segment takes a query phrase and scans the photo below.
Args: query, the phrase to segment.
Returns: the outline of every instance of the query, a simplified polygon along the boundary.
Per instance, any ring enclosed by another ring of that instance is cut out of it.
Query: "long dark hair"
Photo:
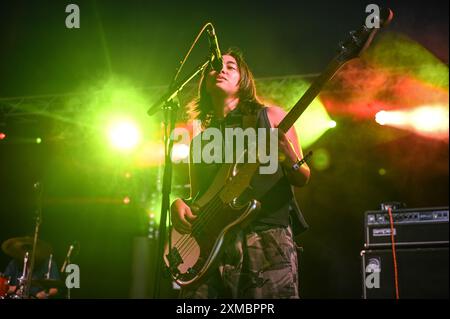
[[[235,48],[231,48],[222,54],[225,55],[229,55],[235,58],[240,74],[239,90],[238,92],[239,102],[238,107],[241,112],[245,114],[255,114],[257,110],[264,107],[257,96],[255,83],[253,75],[244,59],[240,50]],[[198,98],[192,103],[191,112],[194,118],[200,120],[204,129],[210,126],[211,122],[214,118],[214,114],[212,104],[212,100],[210,95],[206,89],[206,76],[210,71],[210,67],[207,67],[203,73],[199,85]]]

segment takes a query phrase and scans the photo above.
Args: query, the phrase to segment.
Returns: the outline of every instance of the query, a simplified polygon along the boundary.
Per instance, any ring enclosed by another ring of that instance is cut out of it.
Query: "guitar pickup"
[[[169,253],[166,256],[170,266],[170,271],[174,274],[179,273],[178,266],[183,263],[183,260],[180,254],[179,253],[177,248],[172,248]]]

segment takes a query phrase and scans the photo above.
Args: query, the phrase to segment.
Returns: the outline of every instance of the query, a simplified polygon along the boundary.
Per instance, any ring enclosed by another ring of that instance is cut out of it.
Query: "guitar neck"
[[[334,75],[345,62],[340,61],[336,58],[330,62],[325,70],[313,83],[289,112],[280,123],[278,127],[282,132],[286,133],[292,126],[318,94],[319,94],[323,87]]]

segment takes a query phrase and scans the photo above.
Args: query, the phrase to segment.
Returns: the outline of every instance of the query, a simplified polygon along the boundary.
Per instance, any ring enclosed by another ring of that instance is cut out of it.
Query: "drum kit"
[[[58,280],[52,279],[50,275],[53,261],[52,248],[49,244],[39,239],[40,227],[42,220],[42,200],[43,188],[40,182],[36,182],[33,186],[38,196],[36,214],[34,237],[17,237],[6,240],[1,246],[4,253],[14,259],[18,266],[23,259],[23,264],[21,276],[19,278],[20,266],[16,267],[15,278],[7,277],[12,274],[4,274],[0,273],[0,299],[30,299],[34,298],[30,293],[31,287],[36,287],[43,291],[47,291],[53,288],[66,289],[65,282]],[[48,259],[48,266],[47,271],[42,278],[35,278],[35,265],[41,264]],[[60,272],[64,277],[66,267],[70,262],[71,254],[75,247],[73,243],[69,249]],[[66,288],[67,298],[70,299],[70,289]]]
[[[11,286],[12,279],[4,274],[0,273],[0,299],[25,299],[27,286],[30,287],[37,287],[43,290],[48,290],[52,288],[64,288],[65,286],[63,281],[50,278],[50,271],[52,264],[52,249],[50,245],[42,240],[38,240],[35,245],[34,245],[34,237],[17,237],[6,240],[1,247],[4,253],[16,260],[20,260],[23,259],[23,265],[22,276],[17,278],[18,286]],[[34,254],[36,263],[41,263],[47,259],[49,260],[48,271],[41,279],[36,279],[29,275],[30,267],[30,258],[33,246],[35,247]]]
[[[0,274],[0,299],[4,299],[7,294],[8,294],[9,288],[9,283],[10,279],[2,274],[1,272]]]

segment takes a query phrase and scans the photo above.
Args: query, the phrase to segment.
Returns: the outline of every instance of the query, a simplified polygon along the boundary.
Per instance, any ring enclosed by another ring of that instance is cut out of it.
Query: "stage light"
[[[382,168],[381,167],[378,171],[379,175],[383,176],[386,175],[386,169]]]
[[[329,152],[325,149],[324,148],[320,148],[316,150],[315,150],[313,155],[311,161],[312,166],[318,171],[322,171],[328,169],[331,163],[330,156]]]
[[[269,106],[282,106],[287,113],[291,110],[292,106],[296,104],[301,96],[309,89],[311,83],[302,77],[294,79],[274,79],[268,80],[262,79],[257,81],[258,90],[262,96],[271,97],[263,103]],[[325,106],[321,98],[316,97],[309,105],[299,118],[295,121],[294,126],[300,138],[302,147],[305,149],[311,146],[330,129],[330,123],[331,119]]]
[[[396,111],[384,111],[384,110],[378,112],[375,117],[375,120],[378,124],[383,125],[394,125],[392,126],[399,125],[404,125],[406,120],[404,114],[404,112]]]
[[[2,132],[0,132],[0,140],[4,140],[6,138],[6,134]]]
[[[139,167],[153,167],[162,165],[164,162],[164,146],[162,142],[145,141],[142,146],[136,157],[136,160],[135,164]]]
[[[391,126],[403,129],[408,129],[420,134],[426,135],[433,137],[447,136],[449,129],[449,112],[448,107],[441,106],[423,106],[412,110],[402,111],[381,111],[376,114],[375,120],[378,124],[383,125]]]
[[[444,109],[443,107],[422,107],[413,111],[410,115],[411,124],[418,130],[426,132],[441,131],[449,128],[448,108]]]
[[[123,203],[126,205],[128,205],[131,201],[129,197],[127,196],[123,199]]]
[[[108,132],[109,140],[112,146],[117,149],[122,150],[130,150],[134,148],[139,144],[140,140],[140,133],[137,127],[133,122],[126,120],[114,121],[109,127]]]
[[[385,125],[387,122],[388,121],[387,116],[387,112],[385,111],[378,111],[375,116],[375,120],[378,124],[383,125]]]
[[[188,158],[190,149],[189,150],[189,146],[185,144],[179,143],[180,144],[175,144],[173,145],[172,154],[172,160],[173,162],[177,162],[182,160]]]
[[[315,99],[308,108],[295,123],[294,125],[300,137],[303,148],[307,148],[313,144],[326,132],[330,129],[336,127],[336,122],[332,120],[327,112],[325,107],[319,99]]]
[[[39,144],[43,141],[42,140],[39,136],[38,138],[35,139],[37,140],[35,140],[37,144]]]

